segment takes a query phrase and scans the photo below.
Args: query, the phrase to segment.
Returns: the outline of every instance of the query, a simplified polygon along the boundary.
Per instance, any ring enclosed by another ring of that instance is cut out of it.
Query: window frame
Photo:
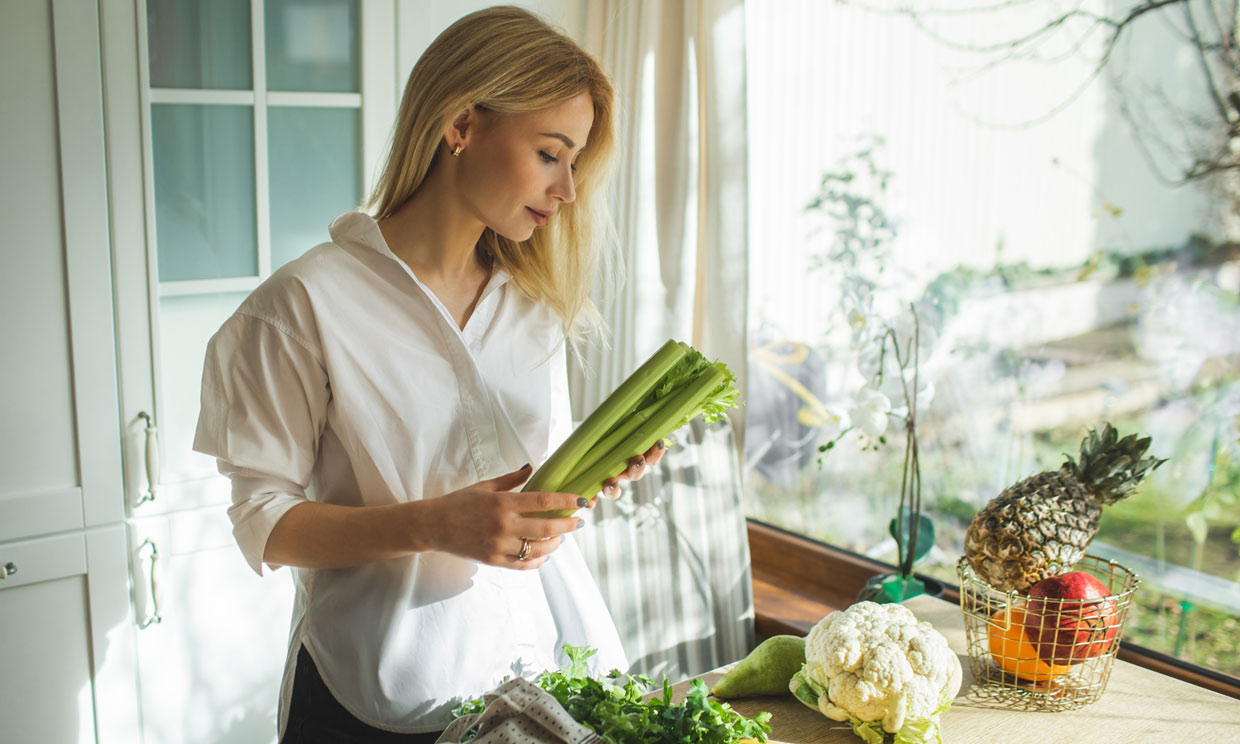
[[[250,0],[250,19],[251,87],[247,89],[192,89],[151,87],[147,0],[137,0],[139,24],[139,87],[142,122],[148,253],[148,273],[152,280],[152,298],[216,293],[253,291],[271,272],[270,187],[268,141],[268,110],[272,108],[344,108],[358,111],[361,121],[363,191],[369,187],[365,177],[369,164],[377,160],[372,131],[365,124],[366,120],[391,112],[392,106],[373,112],[365,103],[392,90],[390,83],[365,74],[369,68],[390,67],[394,56],[389,48],[386,54],[376,45],[368,43],[368,36],[376,30],[373,23],[367,24],[367,16],[383,15],[363,2],[358,4],[359,89],[357,93],[269,91],[267,85],[266,56],[265,0]],[[253,121],[257,275],[251,276],[196,280],[160,281],[158,277],[158,258],[155,203],[152,119],[153,106],[160,104],[251,106]],[[152,318],[157,317],[156,308],[152,306]]]

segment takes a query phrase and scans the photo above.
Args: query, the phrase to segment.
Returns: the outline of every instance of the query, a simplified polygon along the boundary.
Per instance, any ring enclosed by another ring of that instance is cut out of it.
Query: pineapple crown
[[[1167,460],[1154,457],[1143,457],[1151,442],[1151,437],[1138,438],[1134,433],[1119,439],[1116,429],[1109,423],[1105,423],[1101,434],[1092,428],[1082,442],[1078,462],[1066,454],[1067,459],[1061,469],[1069,472],[1088,489],[1099,503],[1107,505],[1112,504],[1128,496],[1147,474],[1163,464]]]

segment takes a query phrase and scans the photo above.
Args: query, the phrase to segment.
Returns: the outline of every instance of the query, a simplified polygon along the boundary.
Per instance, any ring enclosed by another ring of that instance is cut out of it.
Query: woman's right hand
[[[562,543],[562,535],[580,528],[585,522],[577,517],[550,519],[526,515],[546,511],[573,510],[585,506],[589,501],[576,495],[552,492],[515,492],[533,473],[532,467],[528,465],[521,469],[421,502],[430,512],[427,527],[429,545],[427,549],[443,551],[490,565],[523,570],[539,568]],[[524,560],[518,558],[527,539],[530,547]]]

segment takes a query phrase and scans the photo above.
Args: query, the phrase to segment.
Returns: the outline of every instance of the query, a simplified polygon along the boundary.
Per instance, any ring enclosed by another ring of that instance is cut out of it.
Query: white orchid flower
[[[888,425],[888,415],[892,408],[890,399],[879,390],[867,387],[859,391],[854,400],[854,405],[849,414],[852,420],[852,424],[871,438],[876,439],[882,436]]]
[[[918,311],[916,321],[910,312],[901,313],[888,324],[899,345],[899,354],[907,369],[911,369],[915,363],[924,365],[930,358],[938,339],[938,333],[933,319],[925,311]],[[916,350],[914,350],[914,339],[916,339]]]
[[[884,379],[883,385],[879,389],[891,400],[896,401],[891,414],[904,419],[909,411],[904,395],[904,386],[897,377]],[[923,375],[918,376],[916,394],[916,408],[919,413],[927,411],[935,393],[935,388],[932,382]],[[907,381],[909,388],[909,396],[913,395],[913,381],[910,371]]]
[[[864,351],[877,345],[877,337],[884,331],[885,326],[881,318],[866,311],[862,306],[854,306],[848,313],[847,319],[851,334],[852,350]]]
[[[902,376],[911,386],[915,370],[910,362],[902,368],[892,347],[890,337],[877,341],[859,352],[857,362],[858,370],[868,385],[882,392],[892,401],[902,401],[904,397],[904,386]],[[924,387],[924,381],[919,380],[919,388]]]
[[[863,378],[871,385],[880,385],[890,378],[898,378],[900,368],[892,351],[889,338],[885,343],[880,339],[876,339],[859,350],[857,361],[857,367]]]

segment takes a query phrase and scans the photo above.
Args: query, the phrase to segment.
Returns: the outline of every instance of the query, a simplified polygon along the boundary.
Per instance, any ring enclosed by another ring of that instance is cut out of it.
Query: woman
[[[280,706],[282,742],[433,741],[457,703],[494,688],[505,677],[559,667],[562,643],[594,646],[598,670],[627,666],[614,626],[571,538],[582,519],[536,519],[525,514],[590,505],[575,495],[516,491],[570,429],[564,343],[596,317],[587,298],[601,254],[601,185],[613,150],[612,89],[597,63],[571,41],[521,9],[493,8],[463,18],[437,37],[414,68],[403,96],[388,162],[370,204],[375,214],[347,213],[331,223],[330,240],[282,268],[252,294],[212,339],[208,350],[195,449],[218,458],[221,472],[232,478],[234,534],[251,568],[295,566],[296,600]],[[601,487],[612,496],[662,456],[661,443]]]

